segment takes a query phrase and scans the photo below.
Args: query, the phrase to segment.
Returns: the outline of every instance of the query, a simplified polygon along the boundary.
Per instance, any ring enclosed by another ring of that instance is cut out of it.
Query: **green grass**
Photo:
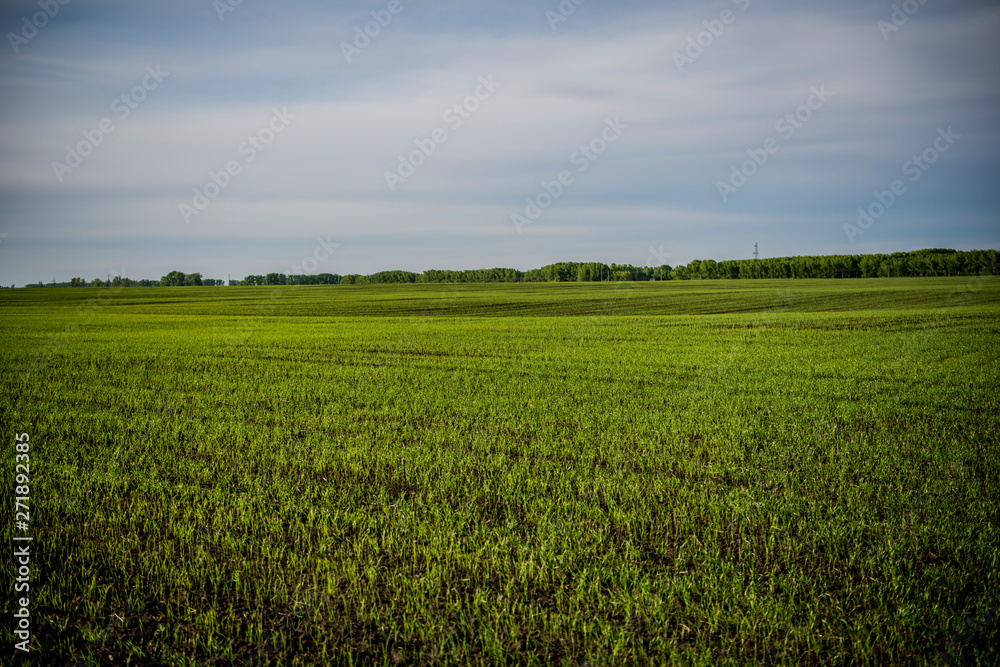
[[[303,664],[802,664],[806,663],[989,664],[997,661],[1000,566],[998,451],[1000,436],[1000,280],[958,279],[332,287],[12,290],[0,292],[0,411],[6,437],[27,430],[32,441],[32,619],[36,662]],[[13,454],[4,468],[13,487]]]

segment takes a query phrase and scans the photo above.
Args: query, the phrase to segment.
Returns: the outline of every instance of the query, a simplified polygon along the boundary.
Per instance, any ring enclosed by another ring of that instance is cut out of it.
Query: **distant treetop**
[[[273,273],[246,276],[243,280],[230,280],[228,285],[339,285],[426,283],[580,282],[721,279],[839,278],[917,277],[986,275],[1000,275],[1000,253],[996,250],[959,251],[951,249],[927,249],[916,251],[885,254],[807,256],[730,260],[693,260],[686,265],[675,266],[638,267],[627,264],[606,264],[598,262],[560,262],[524,272],[508,268],[460,270],[427,270],[421,273],[399,270],[384,271],[368,275],[352,274],[342,276],[328,273],[296,275]],[[68,283],[29,284],[24,287],[143,286],[223,286],[224,280],[202,278],[202,274],[172,271],[158,280],[136,280],[119,276],[109,280],[74,278]]]

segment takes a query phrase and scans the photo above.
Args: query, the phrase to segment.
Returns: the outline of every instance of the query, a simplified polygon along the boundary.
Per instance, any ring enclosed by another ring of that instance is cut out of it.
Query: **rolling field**
[[[6,439],[5,488],[14,489],[13,433],[28,432],[31,440],[32,661],[48,664],[592,664],[995,664],[1000,642],[1000,278],[706,281],[647,283],[3,290],[0,294],[0,418]],[[14,613],[11,586],[5,583],[4,614]],[[3,523],[8,544],[15,533],[11,518]]]

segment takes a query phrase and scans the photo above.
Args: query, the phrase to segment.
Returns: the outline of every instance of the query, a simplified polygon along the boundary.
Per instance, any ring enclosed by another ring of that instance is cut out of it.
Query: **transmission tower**
[[[755,241],[754,262],[754,277],[755,279],[759,278],[759,258],[758,245]]]

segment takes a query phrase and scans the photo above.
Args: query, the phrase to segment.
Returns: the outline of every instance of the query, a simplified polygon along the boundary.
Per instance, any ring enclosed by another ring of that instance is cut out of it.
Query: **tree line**
[[[241,280],[228,280],[229,286],[304,285],[347,285],[425,283],[585,282],[718,279],[853,278],[1000,275],[1000,253],[996,250],[959,251],[948,249],[927,249],[918,251],[883,254],[806,256],[732,260],[693,260],[687,264],[676,266],[638,267],[627,264],[607,264],[596,262],[561,262],[526,271],[507,268],[463,270],[427,270],[421,273],[399,270],[383,271],[368,275],[354,274],[343,275],[329,273],[294,275],[275,273],[247,276]],[[172,271],[158,280],[136,280],[119,276],[107,280],[74,278],[69,283],[29,284],[24,287],[57,287],[204,286],[223,286],[227,281],[203,278],[201,274]]]

